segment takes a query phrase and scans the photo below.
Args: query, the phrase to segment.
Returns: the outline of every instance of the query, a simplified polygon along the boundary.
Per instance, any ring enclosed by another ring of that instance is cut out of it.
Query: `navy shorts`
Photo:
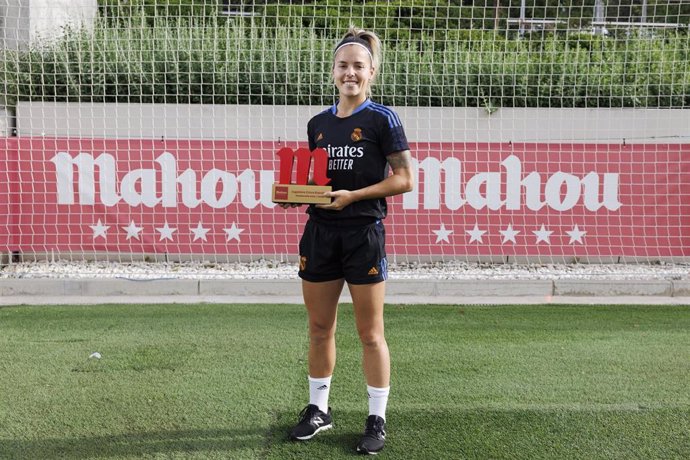
[[[306,224],[299,246],[300,264],[298,275],[304,280],[312,282],[325,282],[344,278],[349,284],[369,284],[383,281],[388,278],[387,263],[385,251],[385,230],[383,224],[380,220],[364,225],[345,227],[329,224],[320,223],[310,219]]]

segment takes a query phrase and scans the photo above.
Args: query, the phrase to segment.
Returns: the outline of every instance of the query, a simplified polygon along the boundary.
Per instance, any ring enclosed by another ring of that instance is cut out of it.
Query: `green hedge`
[[[332,103],[336,92],[329,79],[334,39],[321,37],[316,29],[283,27],[269,33],[261,24],[229,21],[221,24],[199,26],[179,24],[174,27],[161,23],[154,27],[111,27],[100,23],[93,33],[73,34],[55,46],[15,55],[4,52],[3,91],[11,105],[18,100],[171,103],[242,104],[303,104],[326,105]],[[643,107],[690,108],[690,47],[687,35],[668,36],[663,39],[631,38],[624,41],[577,35],[529,40],[510,40],[492,35],[458,32],[447,36],[443,52],[428,47],[420,52],[420,42],[413,40],[386,45],[384,63],[378,84],[374,89],[375,98],[382,103],[401,106],[488,107]]]
[[[245,21],[260,17],[264,27],[272,29],[296,24],[319,31],[321,35],[332,36],[347,28],[355,17],[360,26],[379,31],[386,38],[392,40],[405,39],[409,37],[431,37],[446,30],[465,29],[489,29],[493,27],[494,15],[492,8],[463,5],[458,0],[390,0],[386,2],[354,2],[342,0],[315,1],[311,0],[256,1],[240,0],[230,0],[231,9],[246,14]],[[150,26],[158,17],[174,21],[195,18],[209,23],[222,22],[229,19],[222,14],[222,1],[217,0],[99,0],[100,15],[113,23],[127,21],[142,15]]]
[[[287,2],[267,4],[260,10],[268,27],[274,27],[286,24],[297,25],[318,31],[324,36],[340,36],[353,22],[357,26],[376,31],[385,41],[394,43],[414,39],[443,43],[449,31],[478,29],[483,30],[491,29],[483,21],[484,8],[469,6],[460,7],[458,1],[411,0],[380,2],[351,2],[330,0],[326,2],[306,2],[302,4],[291,4]]]
[[[163,18],[176,19],[183,18],[187,19],[192,18],[211,18],[220,15],[221,0],[103,0],[98,0],[100,16],[113,20],[122,20],[126,21],[134,17],[143,16],[152,21],[156,18]]]
[[[305,27],[314,28],[323,33],[347,27],[352,18],[359,18],[360,25],[377,30],[391,40],[441,34],[446,30],[466,29],[489,30],[496,28],[504,32],[507,28],[506,19],[520,17],[520,1],[436,0],[397,0],[356,2],[340,0],[229,0],[231,9],[262,18],[265,26],[270,28],[281,27],[295,19]],[[102,15],[112,20],[126,20],[142,13],[151,23],[157,16],[174,19],[202,18],[209,21],[216,21],[221,17],[222,0],[98,0]],[[595,15],[596,0],[584,0],[579,2],[555,0],[532,0],[526,3],[526,17],[534,19],[558,19],[564,22],[557,26],[561,29],[588,29]],[[660,23],[678,22],[687,26],[690,18],[690,3],[678,1],[670,5],[668,1],[658,0],[650,2],[647,12],[648,21]],[[612,20],[637,22],[642,14],[641,1],[606,1],[605,16]],[[612,35],[628,33],[625,29],[613,29],[609,31]]]

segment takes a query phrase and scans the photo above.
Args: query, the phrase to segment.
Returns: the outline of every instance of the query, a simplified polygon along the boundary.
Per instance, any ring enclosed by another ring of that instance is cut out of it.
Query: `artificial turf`
[[[335,428],[306,443],[289,442],[286,434],[308,399],[306,376],[307,326],[303,307],[292,305],[108,305],[100,306],[5,307],[0,309],[0,458],[36,459],[137,458],[350,458],[367,414],[366,394],[351,306],[341,306],[338,321],[338,359],[331,392]],[[392,386],[387,418],[388,434],[386,448],[380,457],[397,459],[478,458],[682,459],[690,457],[690,306],[413,306],[387,305],[385,330],[392,356]],[[97,350],[102,359],[89,358]]]

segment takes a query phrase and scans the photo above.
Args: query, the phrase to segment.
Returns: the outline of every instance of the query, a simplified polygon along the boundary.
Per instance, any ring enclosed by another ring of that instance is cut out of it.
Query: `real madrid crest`
[[[355,142],[357,142],[361,140],[362,138],[362,129],[360,128],[355,128],[352,133],[351,135],[351,139]]]

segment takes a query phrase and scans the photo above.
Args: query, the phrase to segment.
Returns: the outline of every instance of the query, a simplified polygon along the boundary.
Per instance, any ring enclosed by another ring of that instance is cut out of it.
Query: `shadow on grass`
[[[513,409],[479,409],[448,408],[433,410],[390,410],[388,415],[386,447],[379,458],[411,459],[448,458],[542,459],[566,458],[583,459],[632,458],[690,458],[689,408],[644,409],[631,407],[627,408],[593,408],[589,410],[573,408]],[[363,428],[366,414],[360,411],[334,411],[334,428],[307,442],[297,443],[287,441],[288,423],[283,419],[278,420],[282,433],[269,435],[262,459],[309,458],[351,458],[356,454],[355,447]]]
[[[135,432],[118,435],[75,438],[60,438],[29,440],[0,440],[0,458],[16,458],[55,459],[59,458],[82,459],[101,457],[140,457],[165,454],[190,454],[208,452],[215,452],[232,456],[233,452],[241,450],[259,451],[265,446],[266,426],[253,429],[223,429]]]
[[[385,451],[379,457],[414,459],[443,458],[501,458],[548,459],[559,458],[596,459],[619,458],[687,458],[690,451],[690,408],[683,406],[674,408],[644,409],[635,407],[587,409],[563,408],[524,409],[481,409],[445,408],[438,410],[389,410],[388,434]],[[355,454],[355,447],[363,428],[366,412],[334,410],[334,428],[307,442],[296,442],[288,440],[288,432],[296,421],[296,412],[276,412],[272,423],[249,429],[201,429],[137,432],[108,436],[27,440],[0,440],[0,458],[72,459],[137,457],[228,458],[296,459],[307,458],[352,458]]]
[[[320,446],[327,451],[352,452],[359,436],[354,432],[348,433],[340,432],[328,437],[323,436],[307,443],[290,441],[288,433],[296,422],[297,411],[283,411],[274,413],[274,422],[249,429],[236,428],[218,429],[167,430],[134,432],[108,436],[90,436],[63,438],[25,439],[0,439],[0,459],[71,459],[153,457],[158,456],[174,456],[202,458],[208,457],[219,458],[251,457],[268,458],[275,449],[283,453],[309,456],[310,449]],[[343,446],[350,446],[349,450]]]

